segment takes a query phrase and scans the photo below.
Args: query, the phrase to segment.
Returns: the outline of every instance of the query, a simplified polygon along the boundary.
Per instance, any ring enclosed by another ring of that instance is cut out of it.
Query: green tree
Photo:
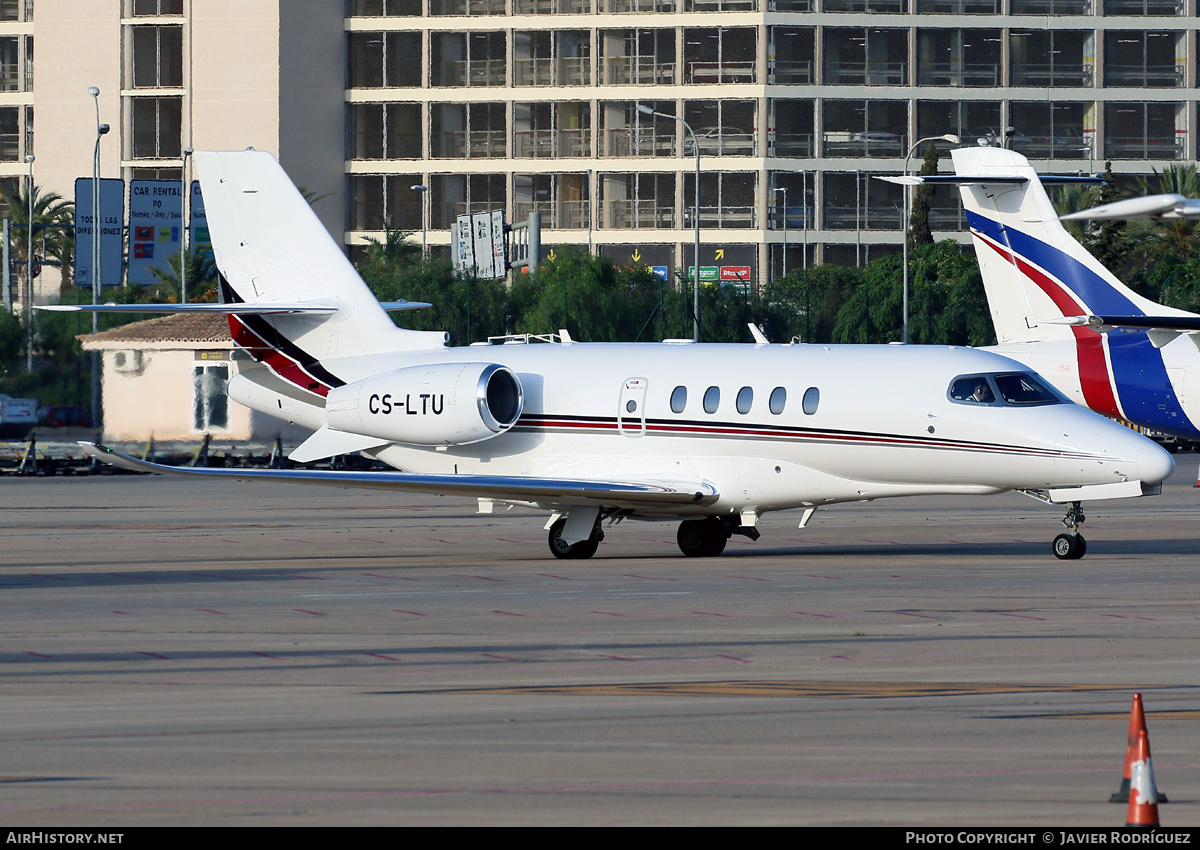
[[[186,270],[187,297],[189,302],[216,302],[217,296],[218,272],[212,252],[194,247],[184,255]],[[155,288],[162,299],[168,303],[179,303],[181,258],[179,253],[173,253],[166,257],[168,267],[154,266],[148,269],[159,283]]]
[[[0,189],[0,205],[7,209],[6,215],[14,224],[10,246],[13,265],[13,285],[24,287],[27,267],[28,232],[26,228],[30,220],[30,194],[32,194],[32,212],[35,270],[48,255],[61,263],[62,282],[59,288],[64,289],[71,284],[74,252],[74,205],[56,193],[44,191],[36,185],[29,189],[27,181],[22,180],[14,191]]]
[[[929,220],[932,200],[936,191],[936,186],[929,184],[922,184],[911,190],[912,206],[907,233],[908,247],[910,254],[920,246],[933,244],[934,241]],[[926,149],[922,165],[919,174],[923,176],[937,175],[939,164],[939,154],[935,143],[930,143]]]

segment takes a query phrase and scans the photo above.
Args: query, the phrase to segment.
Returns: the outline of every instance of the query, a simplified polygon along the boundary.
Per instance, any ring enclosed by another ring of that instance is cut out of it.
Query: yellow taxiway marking
[[[809,681],[722,681],[716,682],[648,683],[600,685],[533,686],[505,688],[454,690],[458,694],[532,694],[654,696],[717,696],[839,698],[887,698],[980,695],[1013,693],[1060,692],[1126,691],[1129,687],[1082,685],[1037,685],[990,683],[836,682]]]

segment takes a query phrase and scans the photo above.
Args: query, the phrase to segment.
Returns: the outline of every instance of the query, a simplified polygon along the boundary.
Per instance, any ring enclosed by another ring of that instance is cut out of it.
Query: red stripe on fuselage
[[[230,313],[229,320],[231,335],[235,343],[240,347],[251,351],[255,360],[262,363],[283,379],[303,390],[323,397],[327,396],[330,387],[318,380],[304,369],[299,363],[267,344],[265,340],[249,327],[236,315]]]
[[[1089,328],[1072,326],[1071,330],[1075,338],[1080,382],[1086,405],[1093,410],[1112,417],[1123,418],[1113,388],[1109,367],[1104,349],[1103,335]],[[1009,252],[977,232],[973,231],[982,243],[990,247],[999,255],[1016,266],[1019,271],[1035,283],[1056,305],[1064,317],[1087,315],[1083,308],[1065,291],[1063,286],[1026,261]]]

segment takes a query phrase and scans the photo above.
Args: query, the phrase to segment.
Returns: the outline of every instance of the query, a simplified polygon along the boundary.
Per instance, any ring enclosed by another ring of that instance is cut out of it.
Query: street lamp
[[[101,258],[100,241],[101,232],[100,209],[100,143],[102,136],[108,133],[110,129],[109,125],[100,123],[98,101],[100,91],[98,87],[92,86],[87,89],[87,93],[92,96],[95,104],[96,124],[96,137],[93,157],[92,206],[92,305],[97,306],[99,302],[101,282],[100,271]],[[94,425],[100,421],[99,412],[100,381],[99,374],[99,351],[92,350],[92,421]],[[92,311],[92,334],[98,333],[98,312]]]
[[[27,154],[25,160],[29,167],[27,187],[27,285],[26,311],[27,347],[27,371],[33,372],[33,351],[34,339],[33,318],[34,314],[32,309],[33,297],[33,221],[34,209],[33,186],[33,163],[36,157],[32,154]]]
[[[693,211],[694,233],[694,311],[693,342],[699,342],[700,328],[699,318],[700,248],[700,228],[699,207],[700,185],[700,151],[695,133],[687,122],[678,116],[657,112],[650,106],[642,104],[637,104],[637,110],[643,114],[660,117],[676,121],[683,126],[691,136],[695,153],[695,178]]]
[[[782,267],[782,276],[786,278],[787,274],[787,255],[788,221],[787,191],[786,187],[778,187],[773,189],[774,192],[783,194],[783,244]]]
[[[911,206],[911,187],[906,180],[903,186],[905,215],[902,223],[903,237],[903,295],[902,299],[903,325],[902,344],[909,344],[910,340],[909,329],[909,292],[908,245],[910,233],[912,211]],[[927,137],[917,140],[910,148],[905,158],[903,173],[907,179],[911,156],[921,144],[931,141],[943,140],[953,144],[960,144],[960,138],[952,133],[939,136]]]
[[[421,184],[411,185],[409,188],[420,193],[422,209],[421,215],[422,227],[422,254],[423,260],[427,255],[427,200],[428,186]]]
[[[186,285],[186,249],[188,188],[187,175],[187,159],[195,150],[191,147],[184,147],[183,152],[183,158],[181,170],[181,214],[180,237],[180,304],[187,304]]]

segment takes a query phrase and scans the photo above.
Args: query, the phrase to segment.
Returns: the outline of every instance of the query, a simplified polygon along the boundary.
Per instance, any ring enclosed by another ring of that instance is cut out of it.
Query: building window
[[[350,0],[349,15],[355,17],[419,17],[422,13],[422,5],[421,0]]]
[[[601,54],[600,73],[603,85],[675,84],[676,80],[676,43],[674,29],[619,30],[599,30],[598,38]]]
[[[410,188],[422,184],[422,175],[418,173],[393,175],[356,175],[352,176],[353,219],[352,226],[354,230],[373,231],[390,229],[394,230],[415,231],[421,229],[422,196],[420,191]]]
[[[506,208],[507,195],[506,188],[506,178],[504,174],[435,174],[430,177],[430,201],[431,229],[449,229],[455,224],[457,216]]]
[[[588,102],[565,102],[559,103],[539,101],[531,103],[514,103],[514,132],[513,157],[518,158],[542,158],[587,157],[591,152],[591,108]]]
[[[507,63],[506,57],[507,41],[505,32],[473,32],[467,33],[441,32],[430,34],[430,85],[434,87],[482,87],[506,85]]]
[[[183,14],[183,0],[133,0],[133,16],[137,17],[148,16],[166,16],[171,15],[178,16]]]
[[[752,100],[692,100],[684,103],[684,119],[694,130],[702,156],[753,156],[757,154],[756,134],[757,122],[757,102]]]
[[[642,113],[637,108],[637,101],[602,101],[599,105],[600,134],[599,153],[600,157],[639,158],[655,156],[676,156],[678,124],[673,119]],[[673,101],[641,101],[657,112],[667,115],[674,114],[677,104]]]
[[[1090,87],[1093,83],[1093,67],[1095,63],[1094,33],[1087,31],[1049,30],[1013,30],[1009,31],[1010,47],[1011,84],[1015,86],[1054,87]]]
[[[675,195],[676,175],[672,173],[650,172],[634,172],[630,173],[600,173],[598,180],[598,188],[600,196],[600,210],[598,227],[604,229],[671,229],[675,227]]]
[[[179,87],[183,86],[182,59],[182,26],[134,26],[132,30],[132,71],[134,88]]]
[[[519,32],[514,33],[513,86],[569,86],[589,85],[591,81],[590,68],[591,36],[588,30]]]
[[[684,41],[685,83],[696,84],[746,83],[757,83],[757,31],[752,28],[696,28],[684,30]]]
[[[20,144],[21,140],[20,123],[20,107],[5,107],[0,109],[0,161],[7,162],[17,162],[21,160]]]
[[[505,0],[430,0],[429,12],[430,16],[474,16],[505,15]]]
[[[1105,157],[1115,159],[1152,160],[1182,160],[1187,158],[1187,120],[1184,104],[1168,102],[1147,102],[1121,103],[1113,102],[1105,104]]]
[[[866,172],[845,172],[839,173],[825,172],[824,177],[824,202],[825,228],[832,230],[897,230],[902,228],[903,189],[898,185],[874,179],[875,174]]]
[[[825,84],[870,85],[908,85],[908,31],[901,29],[841,28],[826,27],[824,31],[824,80]]]
[[[815,156],[815,135],[814,131],[815,101],[811,99],[770,99],[768,103],[768,113],[770,117],[768,121],[768,156],[794,158]]]
[[[906,139],[908,123],[908,104],[904,101],[828,100],[824,101],[824,130],[823,139],[824,155],[831,157],[903,157],[906,152]]]
[[[700,195],[699,214],[701,227],[744,229],[757,227],[756,181],[757,172],[707,172],[700,175]],[[684,226],[690,228],[694,226],[692,219],[695,193],[694,182],[690,173],[684,181],[684,206],[683,210]]]
[[[420,32],[350,32],[349,37],[349,82],[351,88],[375,88],[420,87],[422,45]]]
[[[985,87],[994,88],[1001,84],[1001,67],[1002,39],[1000,30],[966,29],[919,29],[917,35],[917,84],[921,86]]]
[[[507,140],[506,104],[497,103],[436,103],[430,105],[430,155],[434,158],[506,158]]]
[[[193,370],[194,396],[194,409],[193,428],[198,431],[228,428],[228,397],[226,389],[229,377],[229,368],[227,364],[195,366]]]
[[[526,221],[531,212],[541,213],[543,227],[550,229],[586,229],[589,224],[590,206],[588,175],[584,174],[514,174],[514,187],[513,220]]]
[[[422,157],[421,106],[417,103],[358,103],[349,105],[349,110],[347,158],[366,160],[418,159]]]
[[[136,159],[179,158],[181,154],[182,97],[138,97],[131,99],[132,111],[132,157]]]

